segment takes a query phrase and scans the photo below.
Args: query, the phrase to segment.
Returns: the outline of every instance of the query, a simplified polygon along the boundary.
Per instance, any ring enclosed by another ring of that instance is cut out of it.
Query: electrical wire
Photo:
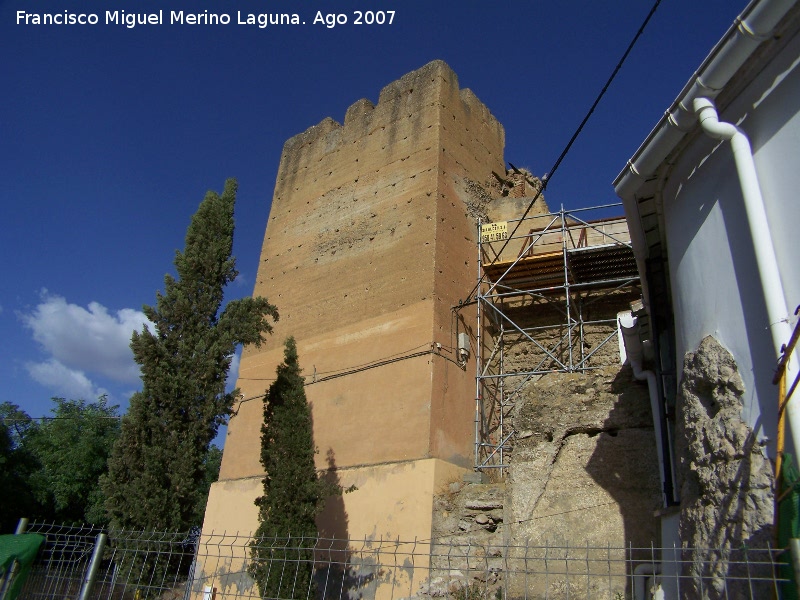
[[[421,345],[401,353],[390,355],[385,358],[345,368],[322,372],[331,374],[316,379],[317,371],[312,375],[313,380],[304,382],[305,387],[315,384],[350,375],[398,362],[422,356],[431,355],[438,356],[456,365],[461,369],[465,369],[465,365],[441,353],[441,349],[452,353],[453,348],[443,346],[439,348],[435,342]],[[253,400],[263,398],[265,393],[245,398],[236,403],[236,407],[230,416],[237,416],[240,405]],[[247,381],[275,381],[275,378],[266,379],[258,378],[238,378]],[[414,351],[423,347],[428,347],[423,351]]]
[[[345,376],[357,373],[374,368],[417,357],[434,353],[432,349],[421,351],[402,356],[400,356],[371,363],[355,368],[330,375],[318,379],[314,379],[310,382],[305,383],[305,386],[307,386]]]
[[[494,264],[515,234],[522,223],[529,213],[537,199],[541,196],[548,184],[570,150],[607,91],[652,18],[662,0],[655,0],[650,10],[609,77],[586,114],[553,165],[541,180],[542,184],[539,188],[523,214],[506,240],[489,265],[490,266]],[[465,300],[459,303],[459,307],[472,302],[471,297],[478,289],[481,282],[479,281],[468,294]]]
[[[362,364],[345,367],[341,369],[335,369],[328,371],[314,372],[318,375],[325,375],[354,369],[372,364],[372,362],[368,362]],[[385,360],[410,353],[424,347],[429,347],[431,344],[423,344],[413,348],[396,353],[379,360]],[[254,378],[240,377],[239,380],[250,381],[274,381],[276,378]]]
[[[391,355],[383,359],[340,369],[316,373],[313,375],[324,374],[330,374],[324,377],[314,379],[310,382],[305,382],[303,385],[307,386],[386,365],[396,362],[430,354],[436,355],[463,368],[462,364],[441,353],[440,350],[453,351],[451,347],[438,348],[434,343],[421,345],[403,352]],[[12,423],[17,422],[27,422],[35,420],[80,419],[85,417],[31,417],[26,419],[1,418],[2,422]],[[239,406],[244,403],[256,399],[263,398],[265,394],[260,394],[255,396],[244,398],[236,403],[236,408],[232,415],[237,416]],[[274,382],[275,378],[242,378],[237,379],[248,381],[263,381]],[[91,418],[112,419],[118,420],[123,417],[98,416]],[[414,351],[423,347],[428,347],[427,350],[415,352]]]

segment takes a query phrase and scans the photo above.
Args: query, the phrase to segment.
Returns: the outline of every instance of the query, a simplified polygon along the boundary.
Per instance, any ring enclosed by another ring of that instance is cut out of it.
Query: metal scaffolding
[[[615,204],[576,210],[533,215],[503,222],[479,223],[478,241],[478,283],[476,290],[477,320],[475,448],[476,470],[497,469],[504,472],[515,435],[510,423],[510,416],[523,390],[533,381],[551,372],[581,372],[619,363],[619,344],[616,314],[642,293],[638,290],[639,278],[626,221],[621,217],[591,219],[592,214],[605,214],[622,206]]]

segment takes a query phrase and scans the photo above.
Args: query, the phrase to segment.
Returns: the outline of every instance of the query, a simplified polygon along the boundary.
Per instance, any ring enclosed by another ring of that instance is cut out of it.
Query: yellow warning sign
[[[501,221],[503,222],[498,222],[483,224],[481,226],[481,243],[501,241],[508,239],[508,221]]]

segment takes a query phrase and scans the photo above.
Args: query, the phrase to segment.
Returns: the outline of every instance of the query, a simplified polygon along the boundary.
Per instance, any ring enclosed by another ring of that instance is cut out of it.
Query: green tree
[[[249,571],[256,581],[262,598],[302,598],[313,597],[312,568],[312,549],[317,532],[315,519],[322,508],[324,500],[330,491],[318,476],[314,461],[315,448],[313,438],[311,410],[306,398],[294,338],[286,340],[284,361],[277,369],[277,377],[270,387],[264,399],[264,419],[261,438],[261,462],[266,474],[263,480],[264,495],[254,501],[259,509],[259,526],[251,545],[251,561]]]
[[[205,510],[211,485],[218,480],[220,470],[223,451],[217,446],[213,444],[209,448],[208,452],[204,460],[204,475],[203,490],[201,498],[201,506],[198,507],[198,512],[201,516],[205,514]]]
[[[36,422],[23,410],[18,405],[8,402],[2,402],[0,405],[0,423],[5,430],[8,437],[10,445],[15,448],[21,447],[28,433],[37,428]]]
[[[26,436],[26,445],[37,460],[39,467],[32,476],[31,483],[36,500],[45,510],[47,519],[57,522],[82,522],[106,525],[107,520],[104,508],[104,497],[98,481],[107,470],[107,462],[113,445],[119,434],[120,428],[118,406],[108,404],[107,396],[102,396],[95,402],[87,403],[82,400],[68,400],[56,397],[51,399],[56,406],[52,409],[53,418],[45,420],[40,426]]]
[[[19,406],[8,402],[2,402],[0,409],[0,533],[13,531],[20,517],[37,518],[44,517],[42,507],[36,502],[31,486],[31,477],[40,466],[26,443],[29,434],[36,430],[37,425]]]
[[[232,254],[236,181],[227,180],[222,195],[209,191],[192,219],[187,231],[184,252],[176,252],[175,263],[178,279],[165,275],[165,293],[157,293],[156,307],[144,306],[145,315],[154,323],[155,329],[133,334],[131,345],[136,362],[141,366],[143,388],[131,398],[129,411],[122,420],[122,430],[109,461],[109,472],[103,483],[111,523],[114,528],[184,531],[201,522],[205,498],[205,463],[210,444],[229,413],[238,390],[226,394],[225,384],[231,358],[238,344],[261,345],[264,332],[271,332],[270,319],[277,319],[277,309],[264,298],[247,298],[231,301],[222,310],[224,289],[238,275]]]

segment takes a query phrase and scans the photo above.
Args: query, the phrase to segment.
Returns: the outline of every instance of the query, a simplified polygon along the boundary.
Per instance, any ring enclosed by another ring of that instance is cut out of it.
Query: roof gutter
[[[778,357],[782,355],[782,345],[791,335],[785,298],[751,150],[747,136],[733,124],[720,122],[713,101],[764,40],[770,38],[776,26],[795,4],[797,0],[752,0],[695,73],[667,112],[614,181],[615,192],[623,199],[634,246],[641,269],[641,257],[648,256],[641,219],[633,217],[640,214],[636,195],[644,182],[656,176],[656,171],[687,133],[699,126],[710,137],[730,141],[739,178],[770,324],[771,337]],[[794,443],[800,449],[800,401],[788,403],[787,410]],[[797,373],[797,364],[787,365],[793,378]]]
[[[700,97],[714,99],[761,43],[770,37],[775,27],[795,3],[795,0],[753,0],[736,19],[731,27],[717,44],[683,89],[680,94],[613,183],[616,193],[622,198],[628,213],[629,203],[642,183],[654,175],[656,170],[687,133],[695,127],[697,120],[693,105],[694,99]]]

